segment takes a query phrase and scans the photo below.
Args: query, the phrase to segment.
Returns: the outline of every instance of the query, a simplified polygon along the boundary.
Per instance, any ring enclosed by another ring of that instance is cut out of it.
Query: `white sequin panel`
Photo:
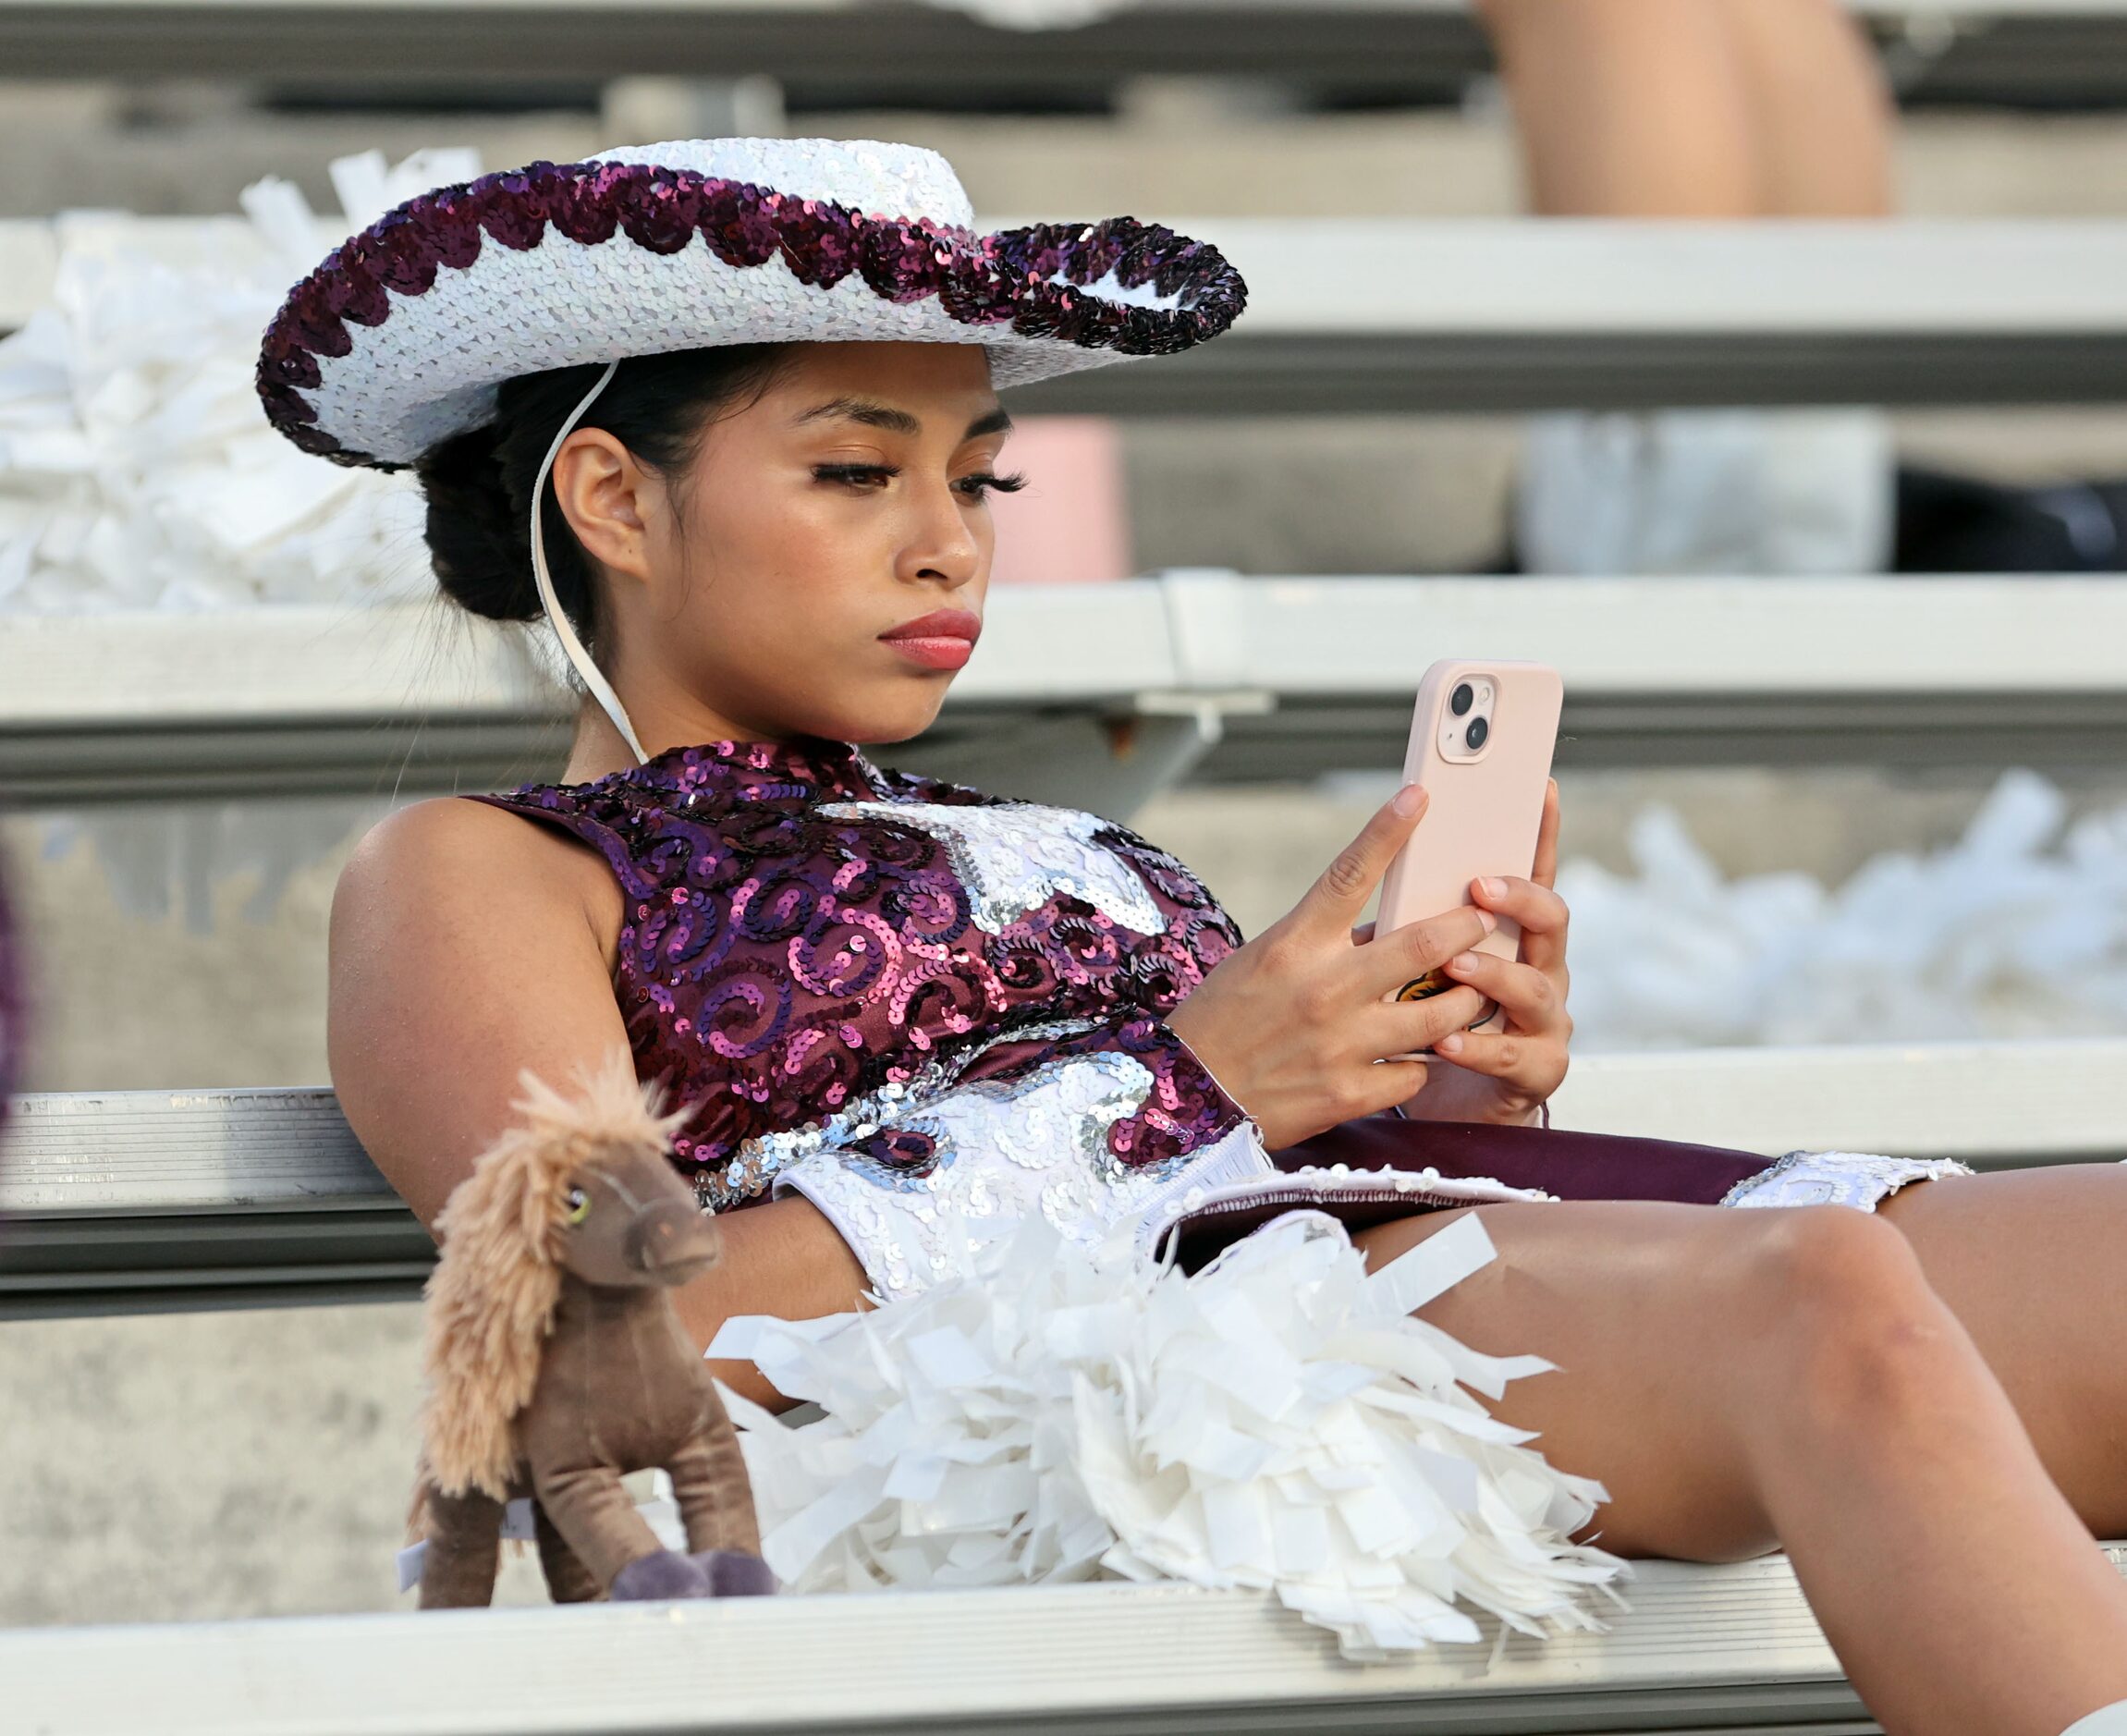
[[[1969,1167],[1951,1159],[1925,1160],[1836,1151],[1790,1153],[1758,1173],[1738,1181],[1719,1204],[1738,1207],[1784,1207],[1831,1204],[1872,1211],[1886,1195],[1913,1181],[1974,1173]]]
[[[914,826],[939,838],[968,893],[976,924],[993,934],[1060,892],[1082,899],[1126,929],[1147,935],[1165,932],[1166,920],[1144,882],[1121,857],[1094,840],[1105,822],[1086,812],[1023,802],[974,806],[886,801],[842,801],[824,803],[813,811],[824,817],[886,820]]]
[[[1177,1191],[1226,1185],[1273,1172],[1252,1123],[1242,1122],[1211,1146],[1140,1167],[1121,1164],[1105,1144],[1107,1129],[1141,1107],[1154,1082],[1150,1070],[1128,1054],[1106,1051],[1051,1059],[1009,1081],[979,1081],[895,1119],[893,1126],[927,1134],[936,1144],[929,1171],[914,1175],[850,1150],[819,1150],[783,1167],[775,1177],[776,1196],[798,1192],[827,1216],[863,1264],[873,1290],[888,1300],[913,1294],[963,1265],[967,1253],[1037,1213],[1073,1241],[1097,1246],[1118,1224],[1156,1216]]]
[[[1055,1042],[1097,1029],[1096,1021],[1081,1018],[1008,1025],[963,1050],[928,1057],[906,1082],[887,1082],[833,1111],[799,1126],[751,1137],[740,1143],[723,1163],[703,1169],[693,1180],[698,1201],[708,1211],[720,1211],[767,1188],[779,1169],[813,1152],[840,1146],[874,1133],[881,1126],[900,1126],[916,1106],[949,1089],[960,1074],[996,1045],[1035,1040]]]

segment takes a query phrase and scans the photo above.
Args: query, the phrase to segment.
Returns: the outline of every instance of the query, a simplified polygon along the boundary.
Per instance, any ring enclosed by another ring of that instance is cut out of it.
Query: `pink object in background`
[[[1095,416],[1058,415],[1019,417],[1001,454],[1000,471],[1024,471],[1028,485],[1017,494],[991,495],[997,536],[991,581],[999,584],[1103,581],[1130,576],[1133,571],[1119,431],[1112,419]]]

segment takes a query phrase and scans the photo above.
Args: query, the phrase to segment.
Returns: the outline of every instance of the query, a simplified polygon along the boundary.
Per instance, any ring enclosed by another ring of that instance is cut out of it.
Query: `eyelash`
[[[1015,493],[1025,486],[1027,479],[1023,473],[1014,472],[1004,475],[985,471],[973,473],[959,480],[956,485],[979,501],[990,491]],[[898,466],[843,464],[815,466],[813,471],[817,479],[855,484],[874,477],[890,478],[901,473]],[[965,487],[971,483],[979,485],[971,491]]]

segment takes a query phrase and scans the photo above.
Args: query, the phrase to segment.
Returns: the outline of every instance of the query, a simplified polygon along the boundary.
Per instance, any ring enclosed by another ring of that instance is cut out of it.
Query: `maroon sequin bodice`
[[[1164,1017],[1242,938],[1232,921],[1186,866],[1128,829],[1076,810],[1008,801],[953,784],[880,769],[848,742],[804,737],[787,742],[719,742],[672,749],[595,781],[471,796],[565,829],[601,851],[626,896],[613,982],[641,1076],[668,1079],[674,1102],[698,1106],[674,1144],[704,1204],[716,1210],[764,1199],[778,1168],[826,1138],[889,1175],[922,1176],[934,1157],[932,1137],[893,1119],[976,1080],[1009,1081],[1056,1057],[1106,1049],[1134,1057],[1152,1076],[1141,1106],[1105,1126],[1103,1162],[1122,1170],[1159,1165],[1216,1141],[1245,1119],[1167,1024]]]

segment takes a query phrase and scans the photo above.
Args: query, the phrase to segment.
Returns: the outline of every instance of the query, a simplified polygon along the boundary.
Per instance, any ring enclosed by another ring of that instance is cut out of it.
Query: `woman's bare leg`
[[[1912,1242],[1886,1218],[1840,1206],[1744,1211],[1652,1203],[1573,1202],[1476,1207],[1501,1256],[1423,1311],[1425,1317],[1481,1350],[1545,1354],[1559,1370],[1516,1382],[1495,1409],[1505,1420],[1540,1432],[1539,1447],[1560,1467],[1602,1480],[1613,1498],[1596,1517],[1597,1540],[1620,1553],[1719,1560],[1786,1547],[1806,1596],[1858,1692],[1893,1736],[2055,1736],[2078,1717],[2127,1695],[2127,1590],[2043,1467],[2010,1400],[1955,1314],[1929,1286]],[[1381,1227],[1357,1238],[1376,1266],[1445,1225],[1447,1213]],[[1979,1188],[1984,1178],[1922,1186]]]
[[[1765,215],[1790,217],[1881,217],[1890,215],[1895,202],[1894,149],[1896,109],[1878,62],[1856,20],[1838,0],[1720,0],[1738,73],[1745,88],[1757,153],[1758,209]]]
[[[2104,1163],[2010,1172],[1901,1189],[1877,1208],[1913,1244],[1929,1285],[1958,1317],[2010,1397],[2048,1473],[2087,1527],[2099,1538],[2127,1538],[2127,1165]]]
[[[1718,218],[1757,214],[1761,177],[1753,111],[1718,0],[1479,0],[1477,9],[1489,32],[1511,104],[1530,206],[1538,214]]]
[[[1838,0],[1477,0],[1511,99],[1532,210],[1545,215],[1702,217],[1888,215],[1892,206],[1894,108],[1872,51]]]

